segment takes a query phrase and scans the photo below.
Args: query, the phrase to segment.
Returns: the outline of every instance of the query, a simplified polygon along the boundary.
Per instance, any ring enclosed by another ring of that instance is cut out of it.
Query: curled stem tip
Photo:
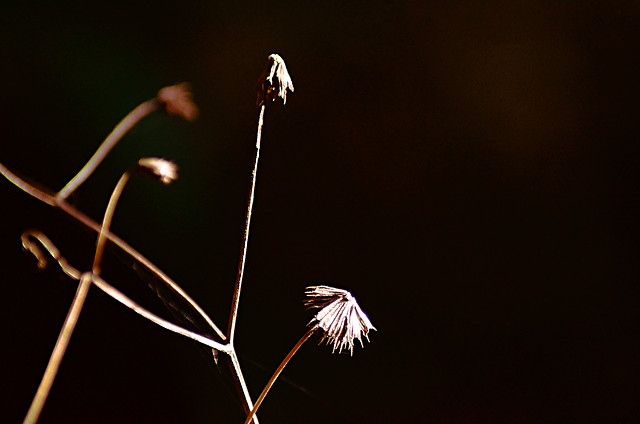
[[[37,230],[31,230],[24,231],[21,237],[22,245],[25,250],[30,252],[38,259],[38,267],[41,269],[46,268],[47,262],[45,255],[35,242],[38,241],[45,249],[55,261],[57,261],[63,272],[73,279],[75,280],[79,280],[81,276],[81,272],[69,264],[61,254],[57,247],[53,243],[45,234]]]

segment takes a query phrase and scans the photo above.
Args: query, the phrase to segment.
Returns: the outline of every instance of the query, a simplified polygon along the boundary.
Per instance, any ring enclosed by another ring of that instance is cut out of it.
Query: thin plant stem
[[[28,424],[36,423],[42,410],[51,388],[80,314],[88,293],[92,281],[92,277],[90,273],[86,273],[81,276],[79,284],[70,309],[68,313],[52,353],[43,377],[23,423]]]
[[[222,344],[196,333],[174,324],[152,313],[135,302],[98,276],[94,276],[94,283],[97,287],[117,301],[126,306],[143,317],[170,331],[191,339],[217,350],[230,355],[231,349],[230,344]]]
[[[93,273],[96,275],[100,275],[100,266],[104,251],[106,240],[105,234],[110,228],[110,226],[116,206],[124,188],[130,177],[129,170],[122,175],[113,191],[107,206],[96,244],[96,249],[92,269]]]
[[[154,314],[138,304],[118,290],[99,276],[93,275],[93,284],[109,296],[143,317],[164,328],[170,331],[181,335],[223,352],[229,354],[230,350],[230,345],[226,344],[222,344],[174,324]],[[32,237],[36,239],[58,263],[64,273],[74,280],[79,280],[81,276],[81,272],[69,264],[50,239],[40,231],[34,230],[28,230],[22,234],[22,242],[24,247],[36,256],[39,263],[39,267],[44,268],[46,261],[43,254],[34,242],[29,239]]]
[[[121,238],[107,230],[105,237],[129,255],[135,260],[144,266],[160,280],[179,295],[193,307],[223,341],[227,340],[226,336],[199,305],[175,282],[159,268]],[[12,183],[22,190],[39,200],[51,206],[59,208],[67,214],[87,227],[97,232],[100,232],[101,226],[83,213],[72,206],[64,200],[57,199],[50,190],[37,188],[22,179],[0,163],[0,172],[4,176]]]
[[[79,171],[75,177],[70,180],[56,196],[57,200],[64,200],[80,186],[93,172],[119,140],[134,126],[143,118],[158,109],[161,103],[155,98],[141,104],[134,109],[121,120],[103,142],[83,168]]]
[[[55,196],[47,189],[41,189],[36,187],[19,177],[14,173],[7,168],[0,162],[0,173],[8,179],[9,181],[28,194],[45,203],[51,206],[56,206],[57,202]]]
[[[81,276],[81,272],[69,264],[64,257],[61,256],[60,252],[50,239],[40,231],[31,229],[22,233],[21,238],[22,244],[24,249],[32,253],[38,261],[38,268],[43,269],[47,266],[47,261],[44,255],[40,249],[31,239],[32,237],[39,241],[42,245],[52,257],[53,259],[57,261],[63,272],[71,278],[75,280],[79,280]]]
[[[255,415],[258,409],[278,377],[294,355],[299,349],[312,335],[319,328],[317,324],[310,328],[296,344],[281,363],[276,370],[261,393],[246,420],[244,424],[248,424]]]
[[[243,243],[234,291],[227,335],[232,344],[234,340],[236,321],[238,310],[240,294],[243,278],[246,259],[250,225],[253,205],[259,157],[260,151],[261,137],[265,107],[264,103],[260,110],[256,140],[256,148],[254,165],[251,178],[251,187],[249,192],[244,232]]]
[[[233,346],[229,343],[233,347],[229,354],[234,371],[234,374],[236,377],[240,386],[244,399],[243,407],[245,408],[245,413],[250,413],[254,408],[246,383],[244,379],[237,355]],[[253,420],[254,424],[259,424],[257,416],[253,415]],[[252,420],[248,420],[246,422],[248,423]]]
[[[125,172],[118,182],[110,198],[97,239],[95,256],[91,273],[82,274],[77,292],[51,356],[50,360],[40,385],[25,419],[25,423],[35,423],[38,418],[47,398],[68,344],[84,304],[90,286],[93,280],[92,275],[98,276],[100,272],[100,265],[106,240],[104,236],[105,232],[109,227],[119,198],[129,178],[129,172]],[[41,257],[38,262],[41,264]]]

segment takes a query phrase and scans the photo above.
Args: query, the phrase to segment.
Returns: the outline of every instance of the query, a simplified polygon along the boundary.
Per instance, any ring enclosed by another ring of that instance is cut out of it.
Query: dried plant
[[[302,345],[318,330],[322,330],[323,334],[321,341],[325,339],[334,345],[332,353],[338,348],[339,354],[344,346],[348,346],[353,356],[353,339],[358,339],[362,345],[361,334],[368,338],[368,332],[375,329],[367,316],[358,305],[354,297],[348,291],[323,285],[307,287],[306,295],[308,299],[303,303],[309,308],[320,308],[319,312],[315,315],[308,325],[311,327],[294,346],[276,370],[258,398],[253,409],[244,423],[248,424],[255,415],[259,407],[282,371]]]
[[[238,308],[243,279],[255,189],[263,123],[266,104],[279,98],[285,104],[287,92],[293,91],[293,84],[283,60],[278,54],[271,54],[269,58],[269,65],[258,82],[258,101],[259,111],[254,165],[251,176],[242,246],[227,330],[223,332],[186,292],[155,265],[109,230],[119,197],[134,170],[152,177],[166,185],[177,178],[177,167],[172,162],[158,158],[143,158],[121,176],[111,195],[101,225],[65,201],[89,177],[118,141],[137,123],[152,112],[163,109],[168,113],[192,121],[198,117],[198,107],[193,103],[189,85],[183,83],[161,89],[156,97],[141,104],[132,111],[116,126],[81,170],[57,193],[33,185],[20,178],[0,163],[0,173],[16,186],[41,201],[61,210],[98,234],[92,270],[82,272],[67,262],[51,240],[39,230],[26,230],[22,236],[23,247],[37,258],[39,268],[46,267],[47,261],[42,248],[57,262],[63,272],[78,284],[76,293],[40,384],[24,421],[28,423],[36,422],[45,403],[90,288],[92,284],[114,299],[143,317],[168,330],[194,340],[210,348],[215,362],[219,353],[228,355],[248,422],[258,423],[256,412],[273,383],[296,351],[315,331],[321,330],[325,339],[339,352],[348,348],[353,355],[353,339],[368,338],[368,332],[374,328],[349,292],[325,286],[312,286],[307,289],[307,307],[320,309],[310,324],[311,328],[297,344],[273,375],[254,406],[242,372],[234,344]],[[157,278],[158,283],[181,299],[205,326],[202,333],[193,332],[153,314],[116,289],[101,277],[101,265],[105,245],[108,240],[128,254]]]
[[[333,345],[333,352],[338,349],[339,354],[343,348],[348,347],[352,355],[355,338],[363,346],[361,334],[368,340],[368,332],[375,329],[366,315],[359,306],[354,297],[348,291],[327,286],[312,286],[307,288],[306,294],[308,298],[304,304],[309,308],[321,308],[308,325],[316,325],[324,331],[323,341],[325,339]]]

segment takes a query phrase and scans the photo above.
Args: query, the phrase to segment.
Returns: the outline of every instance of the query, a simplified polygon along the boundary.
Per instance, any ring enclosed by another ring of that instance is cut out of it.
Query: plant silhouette
[[[94,286],[141,316],[168,330],[194,340],[211,349],[212,358],[216,363],[219,354],[228,355],[232,368],[232,372],[248,422],[259,423],[255,412],[275,380],[296,351],[319,328],[333,346],[333,351],[347,348],[353,354],[353,340],[363,335],[368,338],[368,331],[375,328],[348,291],[325,286],[308,287],[307,307],[320,308],[310,329],[297,344],[274,374],[255,405],[252,401],[240,364],[234,344],[239,303],[243,280],[254,200],[265,110],[268,104],[280,99],[285,104],[287,92],[293,92],[293,84],[283,59],[277,53],[268,57],[269,64],[258,82],[257,105],[259,109],[254,162],[251,176],[242,246],[227,328],[224,332],[181,287],[140,253],[111,231],[110,227],[119,197],[135,171],[145,174],[167,185],[177,178],[177,165],[162,158],[143,158],[122,175],[112,193],[101,224],[96,222],[66,201],[91,175],[119,140],[143,118],[156,111],[163,110],[167,113],[192,121],[200,115],[197,106],[193,103],[189,85],[184,83],[160,89],[156,97],[141,104],[129,113],[112,131],[89,160],[71,180],[57,193],[28,183],[0,163],[0,173],[16,186],[37,199],[62,211],[98,234],[91,271],[81,271],[68,262],[50,239],[38,230],[26,230],[22,236],[23,247],[37,258],[39,268],[47,266],[47,254],[59,265],[64,274],[78,282],[77,290],[42,379],[25,418],[24,423],[37,422],[53,383],[90,289]],[[195,332],[168,321],[147,310],[103,279],[101,273],[103,252],[107,240],[134,258],[136,271],[153,275],[154,284],[162,286],[153,288],[167,306],[199,323],[203,331]],[[170,292],[187,310],[183,311],[173,303],[165,302],[162,293]]]

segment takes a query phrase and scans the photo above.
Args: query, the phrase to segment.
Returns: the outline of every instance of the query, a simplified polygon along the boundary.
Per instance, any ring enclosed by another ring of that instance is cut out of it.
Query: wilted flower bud
[[[177,179],[178,175],[177,174],[178,167],[173,162],[160,158],[143,158],[138,161],[138,170],[143,173],[158,179],[164,184],[168,184]]]
[[[192,96],[190,90],[190,85],[187,83],[181,83],[173,86],[166,87],[160,90],[157,95],[157,99],[165,105],[167,113],[171,115],[177,115],[189,121],[193,121],[198,117],[199,111],[197,105],[192,100]]]
[[[277,97],[281,97],[285,105],[286,101],[287,90],[294,91],[293,83],[289,75],[283,59],[277,54],[271,54],[269,57],[270,64],[268,69],[263,72],[258,83],[257,89],[258,93],[257,106],[261,106],[267,100],[275,101]]]
[[[305,293],[308,298],[304,303],[309,308],[322,308],[308,325],[316,324],[325,331],[324,336],[333,347],[333,353],[337,348],[340,353],[344,347],[349,349],[353,355],[354,339],[358,339],[363,347],[361,335],[365,336],[368,342],[368,332],[375,329],[366,315],[358,305],[355,298],[348,291],[327,286],[312,286],[307,288]]]

